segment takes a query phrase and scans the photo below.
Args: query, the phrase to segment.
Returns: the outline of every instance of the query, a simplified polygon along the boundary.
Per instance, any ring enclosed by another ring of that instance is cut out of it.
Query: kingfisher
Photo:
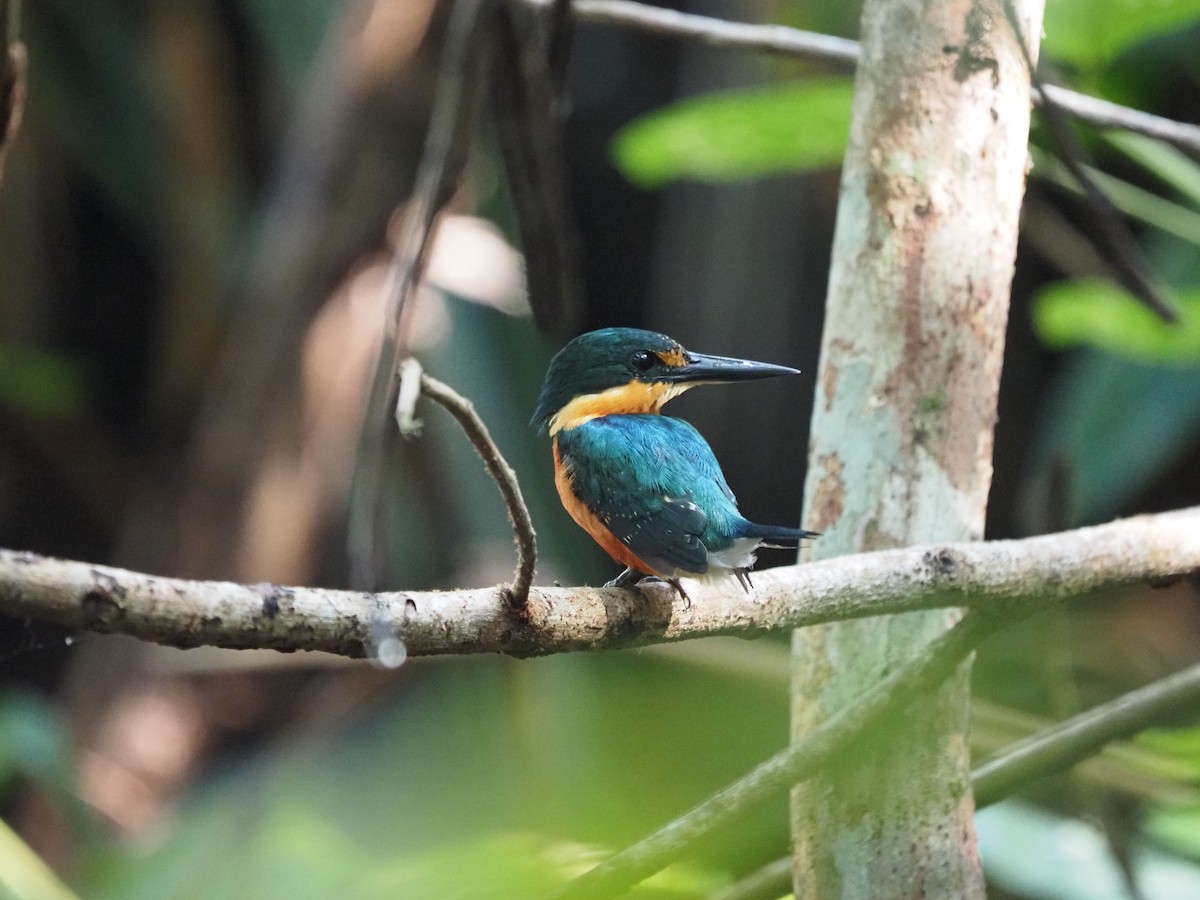
[[[531,423],[552,438],[556,488],[567,513],[625,570],[605,586],[627,586],[646,576],[664,580],[685,600],[690,600],[679,582],[682,577],[705,579],[731,574],[748,593],[751,586],[749,574],[759,547],[793,549],[817,533],[788,527],[755,524],[742,516],[713,451],[698,431],[685,420],[659,414],[665,403],[694,386],[800,374],[796,369],[773,364],[694,353],[662,333],[632,328],[607,328],[582,334],[563,347],[551,362]]]

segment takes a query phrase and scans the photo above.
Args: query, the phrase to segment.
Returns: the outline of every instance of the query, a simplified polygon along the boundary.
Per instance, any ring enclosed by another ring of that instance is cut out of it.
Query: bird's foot
[[[691,605],[691,600],[678,579],[663,578],[655,575],[647,575],[629,566],[615,578],[606,583],[604,587],[634,587],[649,583],[668,583],[680,597],[686,602],[689,609]]]
[[[633,587],[644,574],[630,567],[628,567],[615,578],[605,583],[604,587]]]
[[[681,599],[685,601],[686,605],[686,608],[690,609],[692,604],[690,597],[683,588],[680,581],[677,579],[665,579],[670,586],[675,590]]]

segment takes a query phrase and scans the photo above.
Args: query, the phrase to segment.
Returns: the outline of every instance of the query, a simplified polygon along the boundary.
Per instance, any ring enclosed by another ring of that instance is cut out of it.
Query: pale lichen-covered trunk
[[[862,22],[863,57],[859,65],[850,144],[844,165],[810,451],[804,525],[825,533],[813,547],[817,557],[931,541],[982,538],[992,467],[993,430],[1026,164],[1030,106],[1030,76],[1000,0],[866,0]],[[969,665],[938,692],[915,705],[893,726],[828,775],[797,788],[792,798],[797,897],[981,897],[984,893],[974,833],[968,750]],[[929,612],[799,630],[794,639],[793,734],[797,739],[905,660],[956,619],[945,612]],[[1012,0],[1033,53],[1041,30],[1043,0]]]

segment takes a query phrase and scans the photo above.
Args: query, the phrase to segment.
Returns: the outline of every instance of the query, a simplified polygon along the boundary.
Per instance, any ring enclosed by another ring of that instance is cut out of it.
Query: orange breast
[[[556,437],[553,444],[555,484],[564,507],[575,521],[615,560],[623,565],[631,567],[643,573],[663,576],[667,573],[657,572],[638,557],[608,529],[608,527],[575,495],[571,481],[571,475],[560,454]]]

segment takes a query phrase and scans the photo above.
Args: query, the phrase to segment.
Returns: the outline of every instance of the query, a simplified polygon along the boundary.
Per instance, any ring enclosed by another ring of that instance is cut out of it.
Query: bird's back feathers
[[[671,417],[650,414],[602,416],[556,435],[556,450],[574,501],[583,506],[656,574],[671,578],[709,574],[710,565],[722,570],[744,570],[754,563],[753,551],[760,545],[794,548],[808,532],[782,527],[754,525],[739,514],[734,497],[708,444],[690,423]]]

